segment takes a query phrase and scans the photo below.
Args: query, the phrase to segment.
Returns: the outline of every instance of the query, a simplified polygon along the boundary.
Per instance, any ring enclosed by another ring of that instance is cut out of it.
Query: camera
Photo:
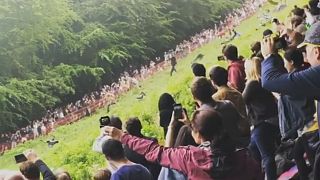
[[[100,128],[107,126],[110,124],[110,117],[108,116],[104,116],[99,119],[100,124]]]
[[[225,57],[223,56],[219,56],[217,57],[218,61],[224,61],[225,59]]]
[[[274,46],[276,50],[285,49],[288,47],[288,44],[286,40],[286,35],[281,36],[279,35],[274,34],[270,29],[268,29],[263,32],[263,37],[265,38],[269,38],[269,37],[273,38],[274,44]]]
[[[17,154],[19,155],[15,155],[14,157],[17,164],[20,163],[27,161],[27,159],[25,155],[23,154]]]
[[[284,49],[286,49],[288,46],[288,44],[286,40],[285,36],[279,37],[281,36],[274,36],[273,38],[275,47],[277,50]]]
[[[181,104],[179,103],[175,104],[174,105],[174,115],[175,117],[173,118],[178,119],[182,119],[183,117],[183,108]]]

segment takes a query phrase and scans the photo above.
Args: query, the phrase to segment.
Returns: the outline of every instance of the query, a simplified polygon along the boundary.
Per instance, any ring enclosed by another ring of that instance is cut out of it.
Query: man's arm
[[[39,169],[42,175],[44,180],[54,180],[56,179],[55,176],[48,166],[41,160],[35,152],[36,151],[29,149],[31,150],[26,150],[24,153],[28,160],[33,162]]]
[[[56,179],[55,176],[48,166],[41,160],[40,159],[35,162],[36,165],[39,169],[42,175],[44,180],[54,180]]]
[[[292,95],[303,96],[315,97],[320,96],[320,66],[312,67],[302,71],[291,73],[290,74],[285,72],[284,67],[278,62],[283,60],[279,57],[281,56],[271,55],[265,59],[262,63],[262,86],[270,91],[275,92]]]

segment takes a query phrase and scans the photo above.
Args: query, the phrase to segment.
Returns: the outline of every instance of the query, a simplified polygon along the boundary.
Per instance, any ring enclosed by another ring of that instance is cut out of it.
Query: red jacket
[[[193,180],[207,180],[212,179],[209,173],[213,165],[212,155],[211,151],[192,146],[183,146],[176,148],[168,148],[161,146],[155,142],[148,140],[132,136],[128,134],[124,134],[120,141],[131,149],[140,154],[145,156],[148,161],[159,163],[161,166],[171,168],[176,170],[188,176],[188,179]],[[224,180],[263,180],[263,176],[261,172],[260,165],[257,163],[247,155],[246,151],[240,151],[236,153],[234,158],[235,162],[235,167],[232,171],[228,177],[224,178]]]
[[[233,61],[228,67],[228,80],[231,86],[236,89],[240,92],[243,92],[244,88],[245,88],[246,74],[245,75],[244,61],[240,60],[236,61]]]

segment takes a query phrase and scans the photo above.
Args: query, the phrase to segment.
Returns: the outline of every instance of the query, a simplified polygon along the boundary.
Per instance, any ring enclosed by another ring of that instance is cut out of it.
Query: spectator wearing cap
[[[111,169],[110,169],[112,173],[111,178],[111,180],[135,180],[139,179],[144,180],[153,180],[152,176],[148,170],[144,166],[137,164],[134,163],[128,160],[125,156],[123,147],[121,142],[113,139],[109,139],[103,143],[102,147],[102,151],[108,161],[109,164]]]
[[[241,92],[244,90],[245,84],[245,77],[246,77],[244,69],[244,62],[239,59],[238,56],[238,50],[236,46],[232,45],[227,45],[222,49],[223,54],[227,60],[228,64],[228,79],[230,86]]]
[[[195,63],[194,63],[191,65],[192,71],[195,77],[199,77],[203,76],[201,77],[206,77],[206,69],[203,64]]]
[[[228,100],[232,102],[235,106],[240,114],[246,119],[247,115],[244,101],[241,93],[233,88],[231,88],[227,85],[228,79],[228,74],[227,70],[222,67],[218,66],[214,66],[210,71],[209,74],[212,84],[216,87],[217,91],[213,94],[212,98],[217,101],[222,100]]]
[[[318,123],[320,123],[320,107],[319,103],[320,99],[320,22],[315,22],[307,32],[303,43],[297,47],[305,47],[306,51],[306,58],[311,67],[305,70],[299,71],[297,72],[287,73],[286,69],[279,62],[283,60],[274,52],[274,44],[273,39],[269,38],[263,39],[261,43],[262,45],[262,53],[265,59],[262,63],[262,83],[263,87],[271,91],[295,96],[307,96],[318,100],[318,108],[317,113]],[[320,180],[320,149],[318,149],[314,166],[314,170],[315,180]]]

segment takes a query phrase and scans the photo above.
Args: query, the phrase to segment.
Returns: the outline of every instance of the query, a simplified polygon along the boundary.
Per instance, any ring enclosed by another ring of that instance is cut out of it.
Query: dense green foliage
[[[32,120],[39,118],[44,114],[46,109],[60,106],[78,98],[104,84],[110,83],[117,79],[120,73],[131,67],[136,68],[147,63],[156,56],[173,47],[184,39],[204,28],[213,27],[216,22],[232,9],[239,6],[243,0],[97,0],[52,0],[48,1],[36,0],[1,0],[0,8],[0,118],[1,127],[0,132],[9,131],[26,124]],[[88,81],[92,84],[84,84]]]
[[[14,162],[13,156],[20,153],[26,149],[31,148],[35,149],[40,156],[51,168],[56,169],[61,167],[69,171],[75,180],[89,179],[97,169],[106,167],[105,158],[101,155],[92,151],[91,150],[92,143],[99,133],[99,127],[98,118],[106,114],[106,108],[100,110],[90,117],[87,117],[78,122],[71,125],[59,127],[56,131],[45,137],[42,137],[36,140],[21,144],[16,148],[7,152],[2,156],[0,156],[0,169],[9,169],[18,170],[18,166]],[[168,92],[174,95],[177,102],[181,102],[188,110],[189,114],[192,112],[193,102],[189,86],[193,76],[190,68],[190,64],[195,57],[200,53],[205,56],[200,62],[208,68],[217,64],[225,66],[225,62],[215,61],[221,50],[220,44],[223,40],[213,42],[198,49],[187,57],[178,62],[177,69],[178,72],[172,78],[169,74],[169,69],[158,73],[141,83],[143,90],[148,95],[141,101],[137,101],[136,96],[141,92],[141,88],[136,88],[121,97],[116,105],[112,106],[109,115],[119,115],[124,122],[128,117],[137,116],[143,121],[143,131],[145,135],[152,136],[156,136],[162,143],[163,135],[162,129],[159,126],[158,117],[157,102],[160,95],[164,92]],[[237,30],[242,35],[231,43],[238,45],[240,53],[247,58],[250,52],[249,45],[254,41],[260,39],[262,33],[266,27],[259,26],[259,19],[256,15],[241,23]],[[306,0],[302,1],[296,0],[287,8],[279,13],[272,14],[279,19],[284,19],[295,3],[300,6],[306,3]],[[48,148],[44,142],[51,136],[55,136],[60,142],[52,148]],[[275,7],[270,5],[265,8],[270,10]],[[256,14],[258,15],[263,12],[261,11]]]

